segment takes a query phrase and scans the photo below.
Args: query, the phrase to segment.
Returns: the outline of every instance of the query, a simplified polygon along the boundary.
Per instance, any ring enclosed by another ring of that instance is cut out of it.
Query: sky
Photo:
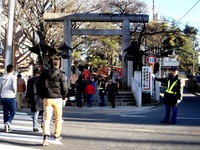
[[[159,14],[157,15],[165,18],[165,19],[170,21],[175,20],[177,21],[180,20],[179,23],[180,23],[179,26],[181,28],[185,26],[187,24],[196,28],[199,30],[198,35],[200,35],[200,0],[154,0],[154,12]],[[148,4],[149,8],[150,21],[152,19],[153,13],[152,9],[153,7],[153,0],[141,0]],[[187,15],[186,13],[190,10],[190,11]]]

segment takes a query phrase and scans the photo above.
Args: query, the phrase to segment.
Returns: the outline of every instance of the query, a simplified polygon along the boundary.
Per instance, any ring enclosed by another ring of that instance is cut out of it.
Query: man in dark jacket
[[[26,97],[28,97],[29,102],[31,105],[31,112],[33,112],[33,130],[34,132],[38,132],[39,131],[38,126],[38,120],[39,112],[43,110],[43,103],[42,99],[38,96],[38,91],[39,93],[37,85],[40,74],[40,70],[36,67],[34,70],[34,76],[27,81],[27,88]],[[43,125],[43,113],[40,115],[42,115],[42,119],[41,126]]]
[[[81,109],[82,105],[82,100],[83,94],[85,87],[85,82],[82,75],[81,74],[76,82],[77,97],[77,107],[80,107]]]
[[[112,104],[112,108],[115,108],[115,101],[117,92],[117,88],[114,83],[113,84],[111,79],[110,81],[109,79],[108,84],[106,88],[106,91],[108,99],[108,101]]]
[[[165,123],[176,124],[177,120],[176,118],[177,116],[177,112],[178,102],[179,104],[182,98],[182,90],[181,83],[180,79],[178,75],[178,68],[176,67],[172,67],[171,70],[171,74],[166,78],[155,78],[155,80],[165,83],[166,83],[166,90],[164,94],[164,98],[165,110],[166,111],[165,114],[164,120],[160,121],[160,123]],[[170,114],[172,108],[172,113],[171,122],[170,119]]]
[[[38,83],[39,88],[41,88],[39,91],[44,103],[44,121],[43,134],[44,138],[43,142],[43,146],[45,146],[49,145],[48,139],[50,135],[50,123],[52,116],[52,112],[54,109],[55,121],[55,127],[54,138],[55,140],[59,140],[63,137],[61,137],[62,117],[62,104],[63,104],[62,100],[64,100],[66,96],[67,92],[67,86],[65,74],[59,69],[60,65],[60,58],[56,56],[55,56],[51,58],[51,69],[44,69],[41,74]]]

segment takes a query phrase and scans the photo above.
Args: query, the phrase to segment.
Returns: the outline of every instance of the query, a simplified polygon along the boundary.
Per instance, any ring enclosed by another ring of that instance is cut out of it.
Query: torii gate
[[[130,22],[135,23],[147,23],[149,20],[149,15],[143,14],[109,14],[89,13],[75,13],[70,14],[66,13],[46,13],[48,14],[44,14],[44,19],[45,21],[54,22],[64,22],[64,41],[67,45],[71,47],[72,37],[72,35],[114,35],[112,36],[121,35],[122,37],[122,87],[127,87],[127,78],[131,78],[129,73],[127,73],[127,67],[125,62],[124,59],[125,54],[123,50],[129,46],[130,44]],[[92,29],[72,29],[72,22],[122,22],[122,30],[118,30]],[[67,77],[69,78],[71,74],[71,57],[68,59],[63,59],[62,61],[62,65],[63,69],[66,73]],[[71,51],[69,51],[69,55],[71,56]],[[128,67],[134,67],[129,65],[128,65]]]

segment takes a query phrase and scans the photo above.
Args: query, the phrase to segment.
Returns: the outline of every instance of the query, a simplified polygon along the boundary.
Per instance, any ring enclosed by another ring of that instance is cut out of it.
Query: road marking
[[[14,118],[15,120],[18,119],[27,120],[31,120],[32,122],[32,118],[31,117],[27,115],[15,114]],[[3,114],[0,114],[0,117],[3,117]]]
[[[33,135],[26,135],[28,134],[24,135],[20,134],[8,133],[4,133],[0,132],[0,139],[5,139],[3,140],[7,139],[10,140],[23,141],[37,143],[41,143],[42,145],[43,139],[43,138],[40,134],[39,136]],[[54,140],[54,138],[50,137],[49,139],[49,143],[54,144],[62,145],[63,144],[59,141]]]
[[[1,149],[5,149],[10,150],[8,149],[21,150],[38,150],[40,149],[29,148],[20,146],[8,145],[1,144],[1,146],[0,144]]]
[[[185,120],[183,119],[188,120],[200,120],[200,118],[196,118],[184,117],[177,117],[177,119],[181,119]]]
[[[154,133],[158,133],[167,134],[165,133],[170,134],[168,133],[173,134],[188,135],[200,135],[200,132],[193,131],[195,132],[191,131],[179,131],[181,132],[177,131],[165,130],[155,130],[141,129],[133,129],[133,131],[140,132],[145,132]]]
[[[33,125],[32,116],[30,116],[26,113],[18,112],[16,112],[16,114],[12,122],[11,129],[12,127],[12,131],[9,133],[0,132],[0,139],[12,141],[21,141],[33,143],[39,143],[42,145],[43,140],[43,136],[40,134],[32,135],[33,133]],[[49,143],[51,144],[64,145],[59,141],[57,141],[52,137],[49,138]],[[3,118],[3,114],[0,114],[0,129],[3,130],[4,130]],[[13,145],[13,149],[18,150],[18,149],[23,150],[23,149],[23,147],[20,147],[16,145]],[[1,149],[3,148],[1,147],[6,147],[8,146],[4,144],[0,144]],[[42,133],[42,129],[40,128],[39,127],[39,132]],[[15,133],[15,131],[19,132],[20,131],[24,132],[22,133]],[[31,149],[26,148],[24,148],[24,150],[31,150]],[[3,113],[1,110],[0,113]],[[33,150],[37,150],[36,149],[32,149]],[[10,150],[10,147],[9,148]]]
[[[20,131],[27,132],[25,131],[29,132],[33,132],[33,127],[23,126],[19,125],[21,126],[17,125],[13,125],[12,123],[11,127],[13,131]],[[4,125],[0,125],[0,129],[4,129]],[[39,127],[40,131],[38,132],[42,132],[42,131]]]
[[[120,115],[123,117],[128,117],[139,118],[143,118],[147,116],[137,115]]]

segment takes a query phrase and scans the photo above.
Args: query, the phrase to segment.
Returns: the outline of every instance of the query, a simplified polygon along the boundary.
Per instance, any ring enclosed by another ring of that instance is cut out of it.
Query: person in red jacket
[[[87,65],[84,69],[83,73],[82,71],[82,75],[85,81],[86,80],[89,78],[90,78],[90,70],[89,72]]]
[[[92,84],[92,81],[89,81],[89,84],[86,86],[85,91],[86,95],[87,93],[87,103],[88,107],[92,107],[92,97],[95,93],[96,94],[95,88]]]

